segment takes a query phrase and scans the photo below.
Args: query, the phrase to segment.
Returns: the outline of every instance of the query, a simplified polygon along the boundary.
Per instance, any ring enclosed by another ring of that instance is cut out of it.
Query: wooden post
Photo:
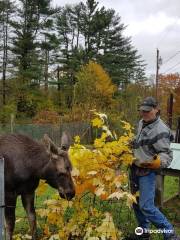
[[[173,94],[171,93],[168,100],[167,107],[168,122],[169,128],[172,129],[172,122],[173,108]]]
[[[5,206],[4,199],[4,160],[1,156],[0,159],[0,240],[3,240],[4,238],[4,204]]]
[[[180,117],[178,117],[177,126],[175,138],[175,143],[180,143]]]
[[[14,131],[14,114],[11,114],[11,121],[10,123],[11,133],[15,132]]]
[[[159,49],[157,49],[156,62],[156,98],[158,101],[158,92],[159,78]]]
[[[161,208],[163,207],[164,197],[164,175],[160,174],[159,173],[156,177],[156,198],[155,202],[156,200],[156,205]]]
[[[57,76],[58,88],[57,86],[58,93],[61,89],[60,82],[60,66],[58,64],[57,71]]]

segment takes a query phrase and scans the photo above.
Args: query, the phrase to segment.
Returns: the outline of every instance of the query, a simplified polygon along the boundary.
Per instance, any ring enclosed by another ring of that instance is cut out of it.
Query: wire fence
[[[97,198],[91,195],[87,194],[79,203],[79,210],[81,206],[81,201],[86,201],[86,209],[95,208],[99,213],[107,211],[111,213],[113,217],[113,220],[117,229],[121,231],[125,234],[129,232],[134,230],[135,222],[134,216],[132,210],[128,209],[125,205],[124,201],[107,200],[101,201]],[[19,203],[19,205],[16,209],[17,214],[16,215],[16,220],[17,218],[16,225],[15,234],[19,233],[23,234],[27,234],[29,229],[28,222],[27,218],[22,210],[22,208]],[[43,231],[46,224],[50,227],[51,235],[57,234],[60,230],[56,224],[50,226],[48,222],[47,218],[41,218],[37,214],[37,218],[38,238],[42,238],[45,236]],[[109,240],[108,235],[111,234],[112,228],[110,227],[111,223],[111,219],[107,219],[107,221],[104,221],[107,226],[103,233]],[[73,238],[70,233],[68,239],[84,239],[78,231],[73,231]],[[44,209],[45,205],[37,202],[39,201],[36,197],[36,211],[38,212],[39,209]],[[89,211],[86,217],[86,224],[88,225],[92,220],[92,212]],[[82,233],[84,231],[81,220],[77,218],[76,225],[81,226]],[[55,212],[50,210],[49,215],[53,214]],[[69,215],[71,213],[66,212],[66,215]],[[59,217],[62,217],[61,213],[59,213]],[[97,225],[94,221],[94,225],[98,226],[98,222]],[[46,198],[45,201],[50,198]],[[70,207],[68,211],[71,211]],[[85,225],[83,227],[87,229]],[[94,220],[95,222],[95,215]]]
[[[68,132],[68,133],[72,138],[73,139],[76,135],[80,136],[82,144],[88,144],[92,143],[93,139],[96,135],[97,131],[93,129],[89,123],[81,122],[75,122],[73,123],[66,123],[59,125],[54,125],[46,124],[42,125],[30,124],[15,124],[11,125],[11,124],[4,125],[0,125],[0,134],[14,133],[18,133],[27,135],[32,138],[36,140],[40,140],[43,136],[44,134],[48,134],[51,139],[57,144],[59,145],[62,134],[63,131]]]
[[[89,124],[84,123],[76,123],[74,124],[65,124],[61,126],[43,125],[20,125],[8,126],[4,127],[0,126],[0,134],[12,132],[17,133],[25,134],[33,138],[38,140],[42,138],[45,133],[46,133],[51,137],[54,142],[58,144],[60,141],[61,135],[63,131],[67,131],[73,136],[79,135],[83,141],[81,142],[88,144],[92,143],[95,136],[96,138],[98,134],[97,132],[93,132]],[[99,212],[103,212],[107,211],[111,213],[115,225],[117,229],[121,231],[125,236],[134,231],[134,229],[137,224],[135,220],[134,214],[132,210],[125,206],[125,201],[119,200],[105,200],[101,201],[96,197],[90,195],[86,195],[81,201],[86,201],[86,207],[88,208],[95,207]],[[0,159],[0,240],[6,239],[4,228],[4,163],[1,157]],[[16,225],[15,234],[27,234],[29,231],[28,221],[22,206],[19,200],[16,209]],[[37,219],[38,233],[38,238],[42,238],[44,235],[43,231],[46,224],[48,225],[47,218],[40,218],[38,215]],[[42,199],[41,196],[36,197],[35,204],[37,210],[45,208],[44,201],[51,198],[51,193]],[[108,235],[111,233],[108,230],[111,223],[108,220],[106,224],[105,236],[107,236],[107,240],[109,240]],[[52,226],[51,230],[52,234],[58,234],[58,229]],[[92,220],[92,213],[89,212],[89,216],[87,216],[87,222]],[[69,236],[68,240],[78,239],[80,240],[84,238],[82,238]],[[159,234],[152,239],[162,239],[162,236]],[[81,223],[77,221],[77,225]],[[81,202],[78,203],[81,204]]]
[[[114,224],[117,230],[123,233],[120,238],[115,238],[118,240],[122,239],[127,240],[131,232],[132,234],[137,226],[133,211],[127,207],[125,201],[121,200],[104,200],[102,201],[97,197],[92,196],[87,194],[81,201],[86,201],[86,208],[91,208],[95,207],[97,211],[102,212],[109,212],[112,216]],[[23,210],[19,200],[16,209],[16,227],[14,233],[15,236],[19,236],[17,235],[20,234],[18,239],[29,239],[30,237],[29,226],[27,217],[24,210]],[[60,230],[56,224],[50,226],[48,221],[46,217],[42,218],[37,214],[37,235],[38,239],[45,239],[44,226],[47,225],[49,226],[51,232],[51,236],[56,236]],[[112,232],[112,220],[107,218],[104,222],[104,228],[102,232],[105,240],[116,239],[108,236],[115,234]],[[73,235],[69,234],[66,240],[81,240],[88,239],[79,234],[79,230],[73,232]],[[36,197],[35,205],[36,207],[36,212],[40,209],[44,209],[45,205],[41,202],[39,204],[39,198],[41,197]],[[160,234],[152,234],[151,237],[152,240],[162,240],[163,236]],[[88,215],[86,217],[86,224],[92,223],[92,212],[89,211]],[[86,227],[79,218],[76,222],[77,225],[81,226],[82,233]],[[98,228],[98,223],[96,223],[94,217],[94,225]],[[44,201],[49,200],[50,196],[44,199]],[[54,211],[53,210],[48,213],[53,215]],[[6,240],[6,236],[4,236],[3,240]],[[79,207],[82,205],[79,201]],[[61,213],[57,213],[60,217]],[[100,237],[95,239],[101,239]],[[61,239],[60,237],[56,239]]]
[[[133,233],[135,228],[137,225],[132,208],[128,208],[126,205],[126,201],[121,199],[119,200],[111,200],[113,199],[106,200],[102,200],[95,196],[90,193],[86,193],[80,200],[79,203],[79,207],[77,205],[77,209],[79,208],[79,214],[81,210],[81,206],[82,202],[85,202],[84,206],[88,209],[96,208],[99,213],[105,212],[109,212],[113,219],[114,224],[117,230],[121,231],[123,234],[125,240],[129,233]],[[21,202],[20,198],[18,198],[16,209],[16,226],[15,230],[14,235],[20,234],[23,238],[19,237],[18,239],[28,239],[30,235],[29,230],[29,226],[27,217],[23,208]],[[51,205],[49,203],[48,207],[44,202],[53,198],[53,195],[58,191],[48,188],[48,190],[45,194],[35,197],[35,203],[36,211],[49,208],[49,215],[54,214],[54,208],[51,209]],[[51,232],[52,236],[58,234],[60,230],[56,224],[50,226],[47,217],[40,217],[37,213],[37,225],[38,239],[45,239],[44,226],[49,225]],[[105,222],[104,235],[106,240],[112,239],[108,237],[111,233],[111,226],[112,222],[108,218]],[[3,230],[4,228],[4,217],[0,224],[0,240],[7,240]],[[87,238],[79,237],[79,233],[77,230],[77,234],[75,231],[73,236],[69,235],[68,240],[82,240]],[[86,211],[89,213],[86,217],[86,224],[91,223],[93,217],[91,211]],[[154,234],[151,239],[154,240],[159,240],[163,239],[161,234]],[[82,224],[80,219],[77,219],[76,224],[81,226],[81,231],[83,231],[86,226]],[[71,205],[69,207],[65,215],[70,216],[72,212]],[[174,213],[174,217],[172,212],[170,212],[171,220],[177,218],[177,213]],[[5,210],[4,209],[4,204],[3,199],[0,203],[1,205],[1,210]],[[1,173],[0,177],[2,186],[2,163],[0,169]],[[58,217],[62,217],[62,213],[58,211],[57,212]],[[98,225],[95,221],[95,215],[94,217],[94,224],[97,228]],[[61,199],[57,199],[58,202],[61,203]],[[1,200],[2,198],[2,188],[1,189]],[[2,211],[0,216],[3,217],[3,213]],[[68,219],[65,220],[68,222]]]

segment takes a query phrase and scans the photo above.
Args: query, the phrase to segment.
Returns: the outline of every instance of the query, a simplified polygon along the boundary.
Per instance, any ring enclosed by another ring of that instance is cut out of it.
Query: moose
[[[68,134],[63,133],[61,140],[61,146],[58,148],[46,133],[41,142],[37,142],[29,137],[21,134],[8,134],[0,137],[0,156],[4,158],[5,168],[5,209],[6,231],[7,239],[12,240],[13,232],[15,224],[15,212],[17,196],[21,196],[22,203],[27,215],[30,227],[31,235],[33,240],[37,239],[36,226],[36,216],[34,204],[35,191],[38,186],[40,179],[44,179],[50,186],[58,190],[60,197],[70,200],[75,196],[75,188],[71,174],[72,166],[68,154],[68,150],[70,146]]]

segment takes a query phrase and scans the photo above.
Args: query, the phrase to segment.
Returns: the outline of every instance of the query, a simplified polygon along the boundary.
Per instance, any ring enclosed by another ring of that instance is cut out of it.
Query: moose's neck
[[[47,180],[47,179],[51,172],[51,160],[50,159],[46,162],[45,163],[43,167],[40,171],[40,177],[39,175],[40,179],[42,179]]]

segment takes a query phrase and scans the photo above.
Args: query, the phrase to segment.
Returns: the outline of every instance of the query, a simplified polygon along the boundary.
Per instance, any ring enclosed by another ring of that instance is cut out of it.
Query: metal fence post
[[[3,240],[4,238],[4,203],[5,205],[4,200],[4,158],[0,157],[0,240]]]

